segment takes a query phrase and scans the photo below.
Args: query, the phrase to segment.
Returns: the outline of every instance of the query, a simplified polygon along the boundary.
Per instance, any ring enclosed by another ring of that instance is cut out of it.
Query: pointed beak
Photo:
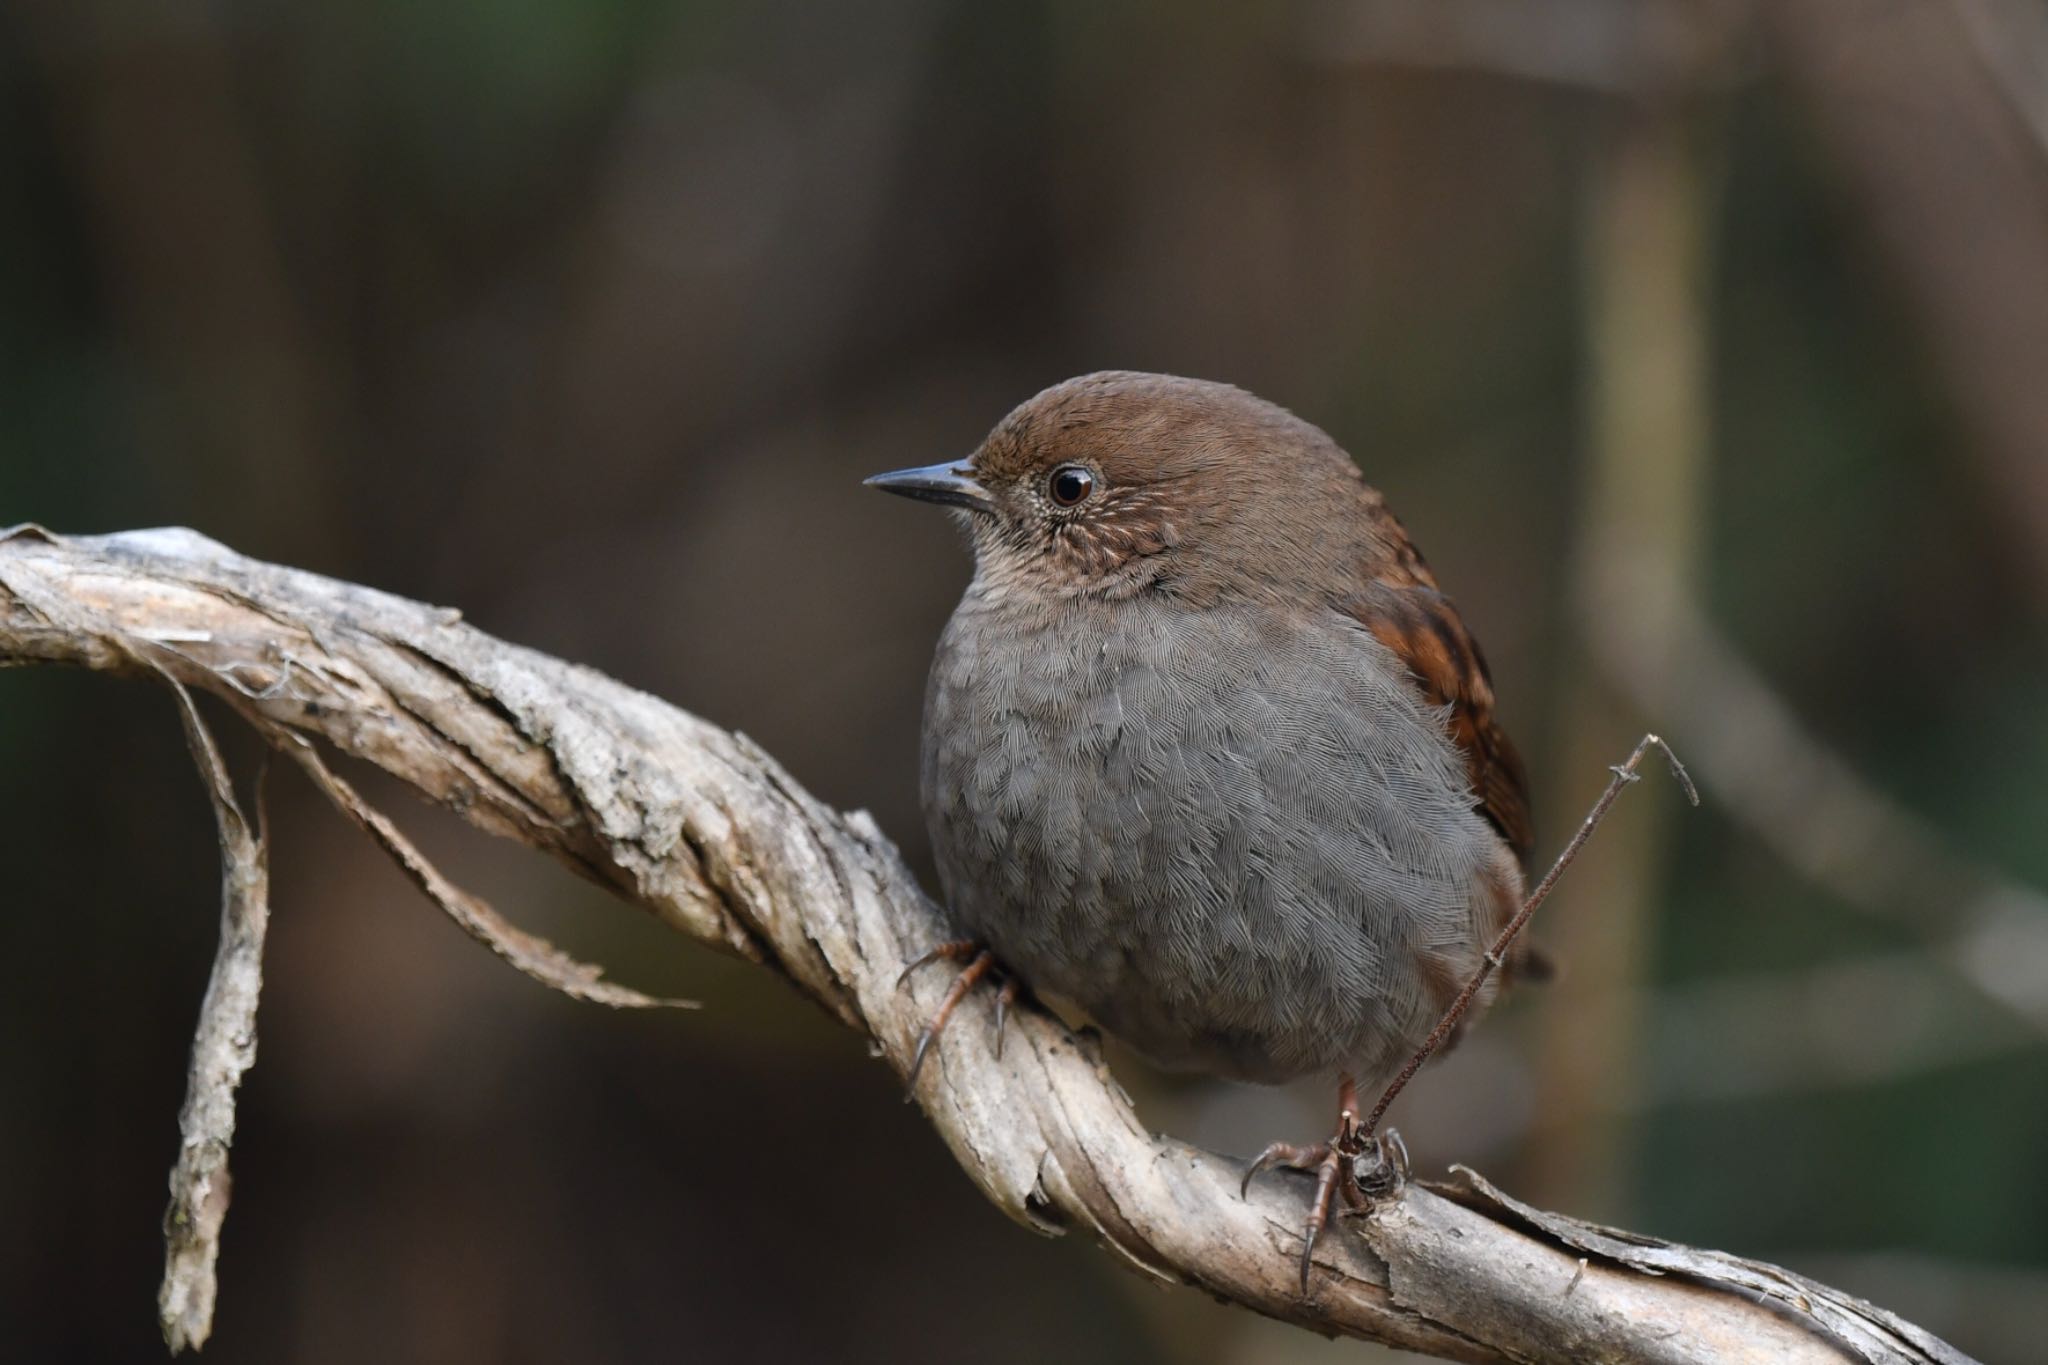
[[[878,474],[864,480],[865,485],[903,496],[930,502],[958,506],[985,513],[993,511],[993,504],[987,492],[972,476],[971,470],[963,463],[948,462]]]

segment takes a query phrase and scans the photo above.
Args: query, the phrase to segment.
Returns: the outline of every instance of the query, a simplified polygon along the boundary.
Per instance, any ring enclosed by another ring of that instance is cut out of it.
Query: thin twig
[[[411,880],[465,932],[527,976],[573,998],[618,1008],[699,1008],[698,1001],[656,997],[603,979],[601,967],[577,960],[548,941],[513,925],[482,899],[449,881],[387,816],[378,811],[327,766],[311,743],[300,736],[266,727],[266,734],[310,776],[340,811],[372,837]]]
[[[1645,734],[1627,760],[1611,768],[1613,777],[1557,860],[1490,946],[1479,966],[1421,1046],[1388,1085],[1358,1131],[1367,1136],[1374,1134],[1388,1107],[1429,1059],[1440,1049],[1485,983],[1505,960],[1505,953],[1597,828],[1624,787],[1638,780],[1636,770],[1642,758],[1653,747],[1662,751],[1673,774],[1693,806],[1699,805],[1699,796],[1686,769],[1668,745],[1655,734]]]

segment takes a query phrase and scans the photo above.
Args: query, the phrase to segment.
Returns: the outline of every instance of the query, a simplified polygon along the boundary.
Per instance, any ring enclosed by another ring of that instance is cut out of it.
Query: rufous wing
[[[1534,838],[1526,774],[1519,755],[1496,718],[1493,687],[1484,656],[1448,597],[1439,591],[1420,557],[1402,535],[1388,564],[1345,609],[1406,665],[1429,704],[1447,709],[1449,731],[1464,758],[1479,809],[1525,865],[1533,850]]]

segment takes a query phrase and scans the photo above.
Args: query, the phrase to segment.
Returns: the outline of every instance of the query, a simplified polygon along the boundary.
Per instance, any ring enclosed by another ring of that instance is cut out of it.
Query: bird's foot
[[[918,969],[940,960],[963,964],[947,993],[920,1033],[905,1085],[913,1089],[931,1046],[961,1001],[978,981],[992,974],[1002,981],[996,997],[996,1057],[1001,1058],[1008,1009],[1020,995],[1020,983],[997,963],[991,951],[975,940],[961,940],[939,943],[905,967],[898,980],[899,989]]]
[[[1405,1143],[1396,1129],[1388,1128],[1364,1140],[1364,1148],[1352,1162],[1352,1176],[1369,1209],[1370,1205],[1398,1197],[1408,1181],[1410,1173],[1409,1155]]]
[[[1348,1075],[1340,1077],[1338,1129],[1329,1140],[1306,1146],[1277,1142],[1268,1145],[1247,1168],[1241,1182],[1241,1197],[1247,1193],[1253,1177],[1276,1165],[1315,1173],[1316,1184],[1306,1221],[1300,1263],[1300,1287],[1303,1297],[1308,1296],[1313,1250],[1339,1196],[1351,1213],[1369,1212],[1372,1202],[1396,1194],[1408,1175],[1407,1151],[1398,1134],[1390,1130],[1378,1137],[1362,1130],[1354,1080]]]

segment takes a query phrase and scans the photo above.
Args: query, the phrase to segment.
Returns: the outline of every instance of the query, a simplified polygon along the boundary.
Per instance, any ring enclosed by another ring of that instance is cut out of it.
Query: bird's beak
[[[864,480],[865,485],[900,495],[929,502],[959,506],[982,513],[993,512],[994,505],[986,489],[973,479],[971,470],[964,464],[955,461],[877,474]]]

